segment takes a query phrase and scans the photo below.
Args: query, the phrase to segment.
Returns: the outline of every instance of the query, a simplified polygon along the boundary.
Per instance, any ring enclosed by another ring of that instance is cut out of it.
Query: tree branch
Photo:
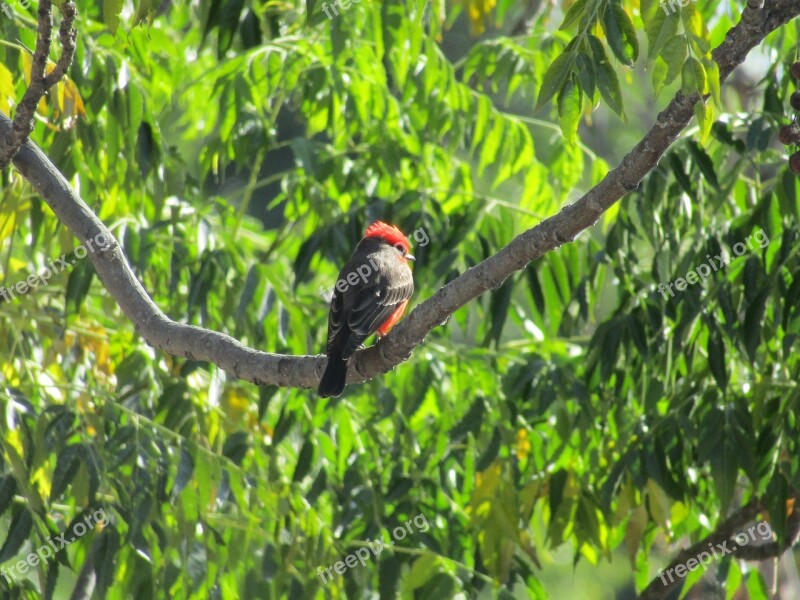
[[[44,86],[48,89],[57,83],[65,76],[68,69],[72,62],[75,52],[77,32],[73,25],[75,19],[77,15],[77,10],[73,0],[65,0],[60,7],[63,15],[59,30],[59,38],[61,42],[62,52],[52,72],[45,77]]]
[[[709,548],[725,547],[727,552],[736,558],[749,561],[760,561],[777,557],[797,543],[800,532],[800,512],[794,511],[787,517],[786,538],[781,544],[774,540],[760,545],[736,545],[735,540],[737,534],[741,534],[745,525],[752,522],[763,509],[763,503],[751,501],[734,513],[707,536],[679,553],[673,561],[663,570],[661,575],[655,577],[635,600],[660,600],[676,587],[682,584],[689,571],[682,577],[675,575],[675,568],[685,564],[691,559],[695,559],[703,553],[708,553]],[[668,578],[664,574],[670,574]]]
[[[458,309],[488,290],[497,288],[514,272],[525,268],[529,262],[570,241],[597,221],[603,212],[638,185],[691,120],[694,104],[702,99],[697,95],[688,97],[679,92],[657,119],[656,123],[636,147],[598,184],[577,201],[514,239],[507,246],[447,284],[416,308],[387,336],[374,346],[358,352],[352,359],[348,383],[358,383],[385,372],[407,359],[432,329],[442,324]],[[85,244],[100,234],[109,242],[100,252],[90,252],[91,259],[102,282],[144,339],[151,345],[170,354],[213,363],[239,378],[258,384],[309,388],[317,385],[325,364],[325,356],[287,356],[253,351],[227,335],[172,321],[154,304],[133,274],[116,240],[34,143],[26,142],[14,159],[14,163],[68,228]],[[723,81],[768,34],[800,14],[800,3],[796,0],[771,0],[760,9],[756,0],[746,8],[739,22],[712,54],[720,69],[720,77]],[[0,114],[0,140],[5,141],[13,134],[10,121]]]
[[[72,61],[75,50],[76,30],[72,27],[77,14],[73,0],[67,0],[60,6],[63,16],[60,27],[59,34],[62,46],[62,53],[55,67],[49,75],[45,74],[51,46],[52,22],[52,7],[51,0],[40,0],[38,8],[38,25],[36,49],[33,54],[29,85],[15,111],[11,135],[0,138],[0,171],[5,169],[23,144],[27,141],[34,126],[34,115],[39,102],[49,89],[63,78]]]

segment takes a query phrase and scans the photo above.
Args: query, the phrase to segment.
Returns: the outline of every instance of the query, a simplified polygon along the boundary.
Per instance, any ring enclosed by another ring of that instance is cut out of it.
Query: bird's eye
[[[405,255],[407,252],[402,244],[398,243],[396,243],[394,247],[403,255]]]

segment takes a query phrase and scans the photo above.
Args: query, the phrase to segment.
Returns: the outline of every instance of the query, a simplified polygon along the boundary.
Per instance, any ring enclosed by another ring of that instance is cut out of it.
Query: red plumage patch
[[[387,320],[377,329],[377,333],[381,336],[385,336],[402,317],[408,304],[408,300],[403,301]]]
[[[379,238],[383,239],[392,245],[400,244],[404,247],[406,252],[410,252],[410,245],[406,237],[397,227],[380,221],[376,221],[367,228],[364,235],[365,238]]]

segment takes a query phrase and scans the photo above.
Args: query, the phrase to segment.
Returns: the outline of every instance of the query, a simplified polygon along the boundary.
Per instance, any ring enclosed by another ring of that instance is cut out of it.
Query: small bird
[[[413,260],[408,239],[398,228],[377,220],[368,227],[350,259],[340,272],[334,290],[329,312],[326,354],[328,361],[318,388],[318,394],[322,397],[335,397],[341,394],[345,386],[349,359],[368,337],[377,331],[379,337],[387,334],[403,314],[414,289],[412,272],[407,261]]]

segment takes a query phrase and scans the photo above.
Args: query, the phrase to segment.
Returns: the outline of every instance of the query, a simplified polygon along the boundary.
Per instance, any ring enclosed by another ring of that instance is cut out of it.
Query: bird
[[[414,260],[408,239],[397,227],[377,220],[368,227],[352,255],[339,274],[330,303],[326,352],[328,360],[318,388],[318,396],[323,397],[338,397],[344,390],[349,359],[369,336],[377,332],[379,338],[386,335],[401,318],[414,291],[413,277],[409,262]]]

